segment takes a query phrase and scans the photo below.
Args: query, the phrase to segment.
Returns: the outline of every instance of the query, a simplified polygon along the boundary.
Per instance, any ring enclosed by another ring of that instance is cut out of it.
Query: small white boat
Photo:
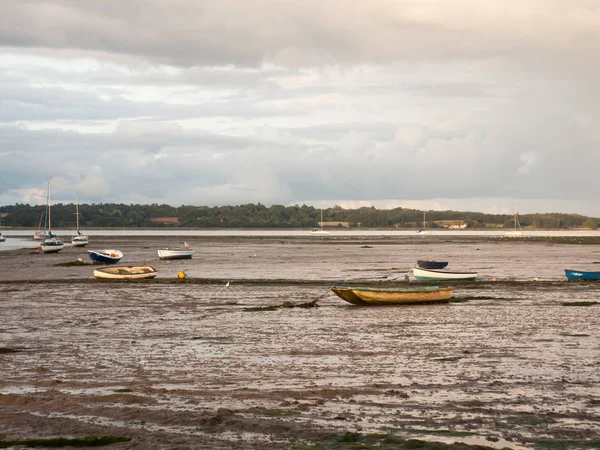
[[[157,276],[157,270],[152,266],[113,266],[111,267],[107,267],[94,269],[93,273],[96,278],[104,279],[123,280],[151,279]]]
[[[72,246],[75,247],[83,247],[87,245],[88,245],[89,241],[88,236],[84,235],[77,235],[79,236],[74,236],[71,241]]]
[[[460,272],[432,269],[426,269],[415,267],[412,270],[414,276],[417,280],[424,281],[468,281],[475,280],[477,276],[477,272]]]
[[[516,207],[515,206],[514,213],[514,229],[503,234],[508,237],[519,237],[523,235],[520,224],[518,219],[518,215],[516,211]]]
[[[86,246],[89,242],[88,236],[81,233],[79,227],[79,216],[80,214],[78,210],[78,193],[76,193],[76,218],[77,236],[72,237],[71,243],[73,247],[82,247]]]
[[[324,230],[323,227],[323,211],[321,208],[321,215],[320,228],[314,228],[311,230],[311,234],[315,235],[325,234],[329,234],[329,231]]]
[[[116,263],[123,257],[123,253],[119,250],[111,249],[104,250],[87,250],[91,260],[95,263],[101,263],[112,264]]]
[[[188,248],[180,249],[170,249],[166,248],[157,250],[159,259],[163,260],[184,259],[191,259],[196,250]]]

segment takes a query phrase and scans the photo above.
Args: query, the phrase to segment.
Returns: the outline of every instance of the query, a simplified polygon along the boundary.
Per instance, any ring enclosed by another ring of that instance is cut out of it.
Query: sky
[[[600,216],[600,1],[591,0],[375,0],[351,2],[344,0],[105,0],[98,2],[71,0],[0,0],[0,179],[0,205],[46,203],[47,180],[51,177],[52,202],[74,203],[77,191],[80,203],[236,205],[249,203],[384,208],[448,209],[501,213],[561,212]]]

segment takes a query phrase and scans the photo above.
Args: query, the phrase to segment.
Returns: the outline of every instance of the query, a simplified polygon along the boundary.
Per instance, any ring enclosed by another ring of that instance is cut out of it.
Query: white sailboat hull
[[[188,259],[192,258],[193,254],[195,253],[195,249],[157,249],[158,255],[161,260],[180,259]]]
[[[88,245],[89,241],[87,237],[88,236],[79,236],[72,238],[72,239],[71,243],[73,247],[83,247],[87,245]]]
[[[48,240],[42,241],[41,248],[44,252],[45,253],[54,253],[58,252],[64,248],[64,243],[62,240],[58,239],[52,239]]]

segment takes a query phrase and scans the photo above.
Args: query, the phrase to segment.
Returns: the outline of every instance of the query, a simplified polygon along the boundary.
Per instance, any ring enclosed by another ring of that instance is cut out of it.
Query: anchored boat
[[[412,270],[414,276],[417,280],[424,281],[468,281],[475,280],[477,276],[477,272],[454,272],[442,270],[430,269],[426,269],[415,267]]]
[[[448,264],[447,260],[443,262],[441,261],[425,260],[419,260],[418,259],[417,264],[419,268],[430,269],[441,269],[445,268]]]
[[[148,279],[156,277],[158,271],[152,266],[122,266],[116,267],[109,267],[94,269],[94,277],[102,279],[125,280]]]
[[[402,287],[394,288],[360,287],[334,286],[331,290],[339,297],[348,302],[357,305],[392,305],[407,304],[430,303],[448,302],[452,295],[453,287],[448,287],[440,288],[436,286],[426,286],[406,288]]]
[[[163,260],[184,259],[191,259],[196,250],[190,248],[178,249],[170,249],[166,248],[157,250],[159,259]]]
[[[95,263],[99,263],[114,264],[118,262],[123,257],[123,253],[119,250],[111,249],[105,250],[88,250],[89,255],[91,260]]]
[[[568,280],[600,280],[600,272],[580,271],[565,269],[565,273]]]

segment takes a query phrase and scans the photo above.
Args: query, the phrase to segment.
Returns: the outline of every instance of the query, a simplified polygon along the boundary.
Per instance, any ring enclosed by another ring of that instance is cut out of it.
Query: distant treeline
[[[317,227],[320,221],[320,209],[305,205],[284,206],[278,205],[267,207],[259,203],[234,206],[211,207],[205,206],[185,206],[175,207],[167,205],[79,204],[80,228],[137,227],[234,228],[308,228]],[[335,206],[323,210],[323,221],[326,226],[376,228],[421,228],[423,224],[423,211],[402,208],[379,210],[373,207],[350,209]],[[441,228],[445,226],[465,224],[467,228],[511,228],[515,225],[513,215],[450,211],[426,211],[426,228]],[[562,229],[582,227],[597,229],[600,219],[573,214],[545,213],[518,216],[522,228]],[[45,206],[31,206],[26,203],[0,207],[1,227],[27,227],[36,228],[45,210]],[[53,228],[75,228],[75,204],[54,204],[51,210]]]

